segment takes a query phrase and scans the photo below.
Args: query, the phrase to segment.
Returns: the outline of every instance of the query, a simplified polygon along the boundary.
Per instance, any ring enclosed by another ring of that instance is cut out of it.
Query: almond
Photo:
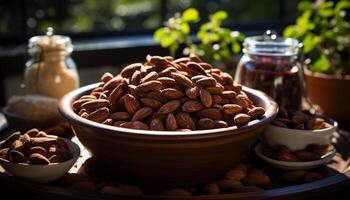
[[[166,130],[169,131],[175,131],[177,128],[177,123],[175,118],[173,114],[171,113],[169,113],[166,118]]]
[[[138,70],[136,70],[133,74],[130,80],[130,84],[135,85],[136,85],[140,84],[141,80],[141,72]]]
[[[233,189],[237,190],[243,188],[243,184],[240,181],[227,179],[223,179],[218,181],[217,180],[217,184],[220,188],[225,189]]]
[[[200,89],[199,93],[200,99],[203,105],[208,108],[212,106],[212,97],[210,93],[204,89],[202,89],[204,88]]]
[[[247,168],[243,167],[240,166],[242,165],[239,165],[230,170],[225,174],[225,177],[231,180],[235,180],[240,181],[244,179],[245,177],[246,179],[247,173]]]
[[[185,92],[187,97],[191,99],[197,99],[199,95],[199,87],[195,86],[194,87],[188,88],[187,88]]]
[[[123,120],[127,120],[131,118],[131,115],[127,112],[114,112],[116,113],[112,113],[109,117],[113,119],[114,120],[119,121]]]
[[[265,114],[265,109],[261,107],[255,107],[251,109],[250,109],[247,114],[253,119],[255,119],[259,118]]]
[[[182,109],[185,112],[195,112],[203,109],[204,107],[200,102],[192,100],[188,100],[190,101],[187,101],[183,104]]]
[[[207,87],[205,88],[209,93],[214,94],[222,94],[224,89],[223,86],[218,83],[214,86]]]
[[[57,140],[56,138],[42,137],[38,137],[34,138],[31,138],[32,147],[33,146],[39,146],[45,148],[45,149],[50,147],[51,146],[55,144],[57,144]]]
[[[2,148],[9,148],[15,141],[20,139],[21,134],[20,132],[16,132],[12,134],[7,138],[2,146]],[[33,128],[33,132],[35,131]]]
[[[97,110],[89,114],[88,113],[87,119],[88,119],[95,122],[102,122],[106,119],[108,118],[109,114],[109,109],[107,108],[101,108]]]
[[[232,99],[236,97],[236,92],[232,91],[223,91],[221,95],[223,97],[221,98]]]
[[[171,75],[177,83],[186,87],[192,87],[193,83],[189,78],[184,75],[180,73],[174,72],[172,72]]]
[[[207,70],[212,68],[212,65],[208,64],[210,63],[201,62],[199,63],[198,63],[203,69]]]
[[[84,109],[88,111],[95,111],[99,109],[104,107],[108,107],[110,104],[111,103],[107,100],[103,99],[95,99],[97,100],[92,100],[85,103],[81,105],[81,109]]]
[[[142,98],[140,99],[143,104],[145,105],[153,108],[156,109],[160,107],[162,106],[160,105],[162,105],[160,101],[150,98]]]
[[[81,105],[92,100],[93,99],[81,99],[74,101],[74,103],[72,105],[73,109],[76,110],[80,110],[81,109]]]
[[[181,104],[182,103],[178,100],[172,100],[166,103],[162,106],[159,108],[158,113],[161,114],[167,114],[175,111]]]
[[[112,79],[114,78],[112,77],[114,77],[111,73],[108,72],[104,73],[101,77],[101,81],[105,83],[106,83]]]
[[[211,129],[215,128],[215,124],[214,120],[213,120],[209,118],[203,118],[198,121],[198,125],[199,129],[205,130],[210,129]]]
[[[208,118],[212,119],[217,120],[221,119],[222,115],[222,113],[220,109],[214,108],[207,108],[202,110],[198,112],[197,111],[197,116],[200,118]]]
[[[241,112],[242,111],[242,107],[240,105],[236,104],[227,104],[223,105],[223,112],[228,115],[235,115]]]
[[[225,121],[221,120],[217,120],[213,121],[215,122],[215,128],[224,128],[228,127],[228,125]]]
[[[212,73],[211,75],[219,84],[220,82],[221,87],[224,82],[222,76],[218,75],[220,74]]]
[[[134,120],[133,125],[135,128],[136,129],[145,130],[149,130],[149,129],[148,125],[142,122],[138,121],[135,121]]]
[[[101,91],[112,90],[119,84],[120,84],[123,78],[120,76],[116,76],[104,84],[101,90]],[[96,90],[95,92],[97,92]]]
[[[207,76],[205,75],[196,75],[192,77],[191,76],[191,81],[196,82],[199,80],[203,78],[207,78]]]
[[[298,160],[305,161],[312,161],[320,159],[320,158],[319,154],[312,152],[302,150],[300,151],[295,152],[295,156],[296,156]]]
[[[20,152],[15,150],[11,150],[9,153],[9,159],[11,162],[20,163],[27,163],[27,160],[25,156]]]
[[[159,66],[167,65],[168,63],[167,59],[163,57],[159,56],[153,56],[147,55],[147,57],[146,58],[148,63],[152,65],[161,65]]]
[[[151,107],[144,107],[135,112],[133,116],[131,121],[139,121],[147,117],[152,114],[153,110]]]
[[[232,85],[233,84],[233,80],[231,75],[225,72],[222,72],[221,75],[223,79],[223,84],[226,85],[230,85],[231,84]]]
[[[175,80],[173,78],[167,77],[161,77],[157,78],[157,81],[160,81],[163,85],[172,86],[177,84]]]
[[[197,84],[203,87],[211,86],[215,86],[217,83],[217,82],[214,78],[210,77],[206,77],[202,78],[196,81],[196,85]]]
[[[32,154],[29,158],[29,163],[31,164],[35,164],[46,165],[50,164],[50,161],[44,156],[40,154],[36,153]]]
[[[109,103],[113,104],[117,102],[118,102],[118,101],[124,94],[126,92],[127,86],[126,81],[125,83],[124,81],[120,83],[111,93],[108,97],[107,99],[109,102]],[[102,106],[105,107],[107,106]]]
[[[247,108],[249,105],[249,103],[246,97],[240,94],[236,96],[236,104],[240,105],[243,109]]]
[[[58,155],[54,155],[52,156],[48,159],[50,163],[51,164],[55,163],[59,163],[63,161],[64,161],[63,158]]]
[[[189,62],[185,64],[187,65],[186,66],[190,69],[197,74],[201,74],[206,75],[206,71],[205,70],[202,66],[195,62]]]
[[[217,95],[212,95],[212,100],[213,104],[218,104],[222,103],[222,100],[221,96]]]
[[[134,96],[130,94],[126,94],[124,97],[124,102],[126,110],[131,114],[133,114],[141,107],[139,102],[138,101]]]
[[[16,140],[11,144],[10,148],[11,150],[15,150],[20,151],[22,148],[23,150],[23,144],[20,140]]]
[[[161,92],[163,97],[167,98],[168,99],[178,99],[183,97],[184,95],[184,93],[177,89],[171,88],[165,88],[167,89],[163,89]]]
[[[4,149],[0,149],[0,158],[5,160],[9,160],[8,156],[9,148],[2,148]]]
[[[47,153],[46,149],[40,146],[34,146],[32,147],[27,151],[25,153],[27,156],[28,157],[33,154],[36,153],[41,154],[39,155],[46,156],[47,154]]]
[[[35,128],[29,130],[24,134],[27,134],[31,137],[36,137],[36,136],[39,132],[39,130]]]
[[[188,113],[182,112],[181,112],[177,114],[175,118],[176,118],[176,122],[179,129],[180,128],[193,130],[197,129],[196,128],[195,124],[193,120]]]
[[[150,125],[150,130],[160,131],[164,131],[165,130],[164,126],[162,122],[159,118],[153,118],[155,119],[151,120]]]
[[[35,136],[38,137],[47,137],[47,136],[46,132],[42,131],[39,131],[37,135]]]
[[[120,73],[122,77],[126,78],[130,78],[136,70],[140,70],[142,65],[142,63],[135,63],[131,64],[123,68],[123,69]]]
[[[151,72],[146,75],[146,76],[141,79],[141,83],[144,83],[152,80],[156,80],[158,77],[158,73],[154,71]]]
[[[248,123],[251,117],[248,115],[243,113],[239,113],[241,114],[237,114],[234,118],[234,121],[236,126],[240,126],[244,125]]]
[[[141,84],[136,87],[135,90],[137,93],[141,95],[151,91],[156,91],[161,89],[162,88],[162,84],[161,82],[156,80],[151,80],[153,81],[149,81]]]
[[[266,184],[270,183],[270,179],[269,176],[268,176],[260,170],[256,169],[253,169],[247,176],[242,182],[246,185],[251,186],[257,186],[268,185]]]
[[[159,73],[159,77],[163,77],[168,78],[171,74],[171,72],[177,72],[177,69],[174,67],[167,67],[167,68],[163,70],[160,72]]]

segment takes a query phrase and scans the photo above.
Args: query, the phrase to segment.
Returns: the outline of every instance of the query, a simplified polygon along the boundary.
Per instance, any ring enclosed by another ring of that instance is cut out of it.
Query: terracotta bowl
[[[110,126],[90,121],[79,116],[72,111],[72,102],[81,96],[89,93],[94,88],[99,84],[92,84],[73,91],[66,95],[61,101],[59,107],[60,113],[72,124],[73,130],[81,142],[91,153],[96,160],[99,168],[111,175],[118,177],[118,179],[149,188],[186,187],[197,186],[213,180],[220,176],[247,155],[248,150],[263,130],[264,126],[270,122],[276,115],[278,111],[278,106],[272,99],[262,92],[244,87],[243,90],[256,104],[265,108],[266,112],[263,118],[249,122],[249,124],[240,128],[234,127],[186,132],[155,131],[135,130]]]

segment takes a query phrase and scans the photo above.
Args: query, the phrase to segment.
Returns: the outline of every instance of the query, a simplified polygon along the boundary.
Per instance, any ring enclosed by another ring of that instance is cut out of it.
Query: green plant
[[[297,19],[295,25],[291,25],[285,28],[283,36],[295,38],[304,43],[304,53],[306,57],[306,63],[309,64],[311,71],[339,75],[350,74],[350,25],[344,18],[346,14],[346,9],[350,8],[350,0],[341,0],[336,3],[324,0],[308,1],[303,0],[298,4],[298,8],[301,12],[301,14]]]
[[[194,38],[190,36],[191,30],[190,24],[200,22],[199,11],[193,8],[188,8],[182,13],[177,13],[165,22],[165,26],[157,29],[154,34],[154,39],[160,43],[163,48],[169,48],[170,54],[174,57],[181,44],[186,46],[183,50],[184,55],[194,54],[203,57],[206,61],[211,62],[215,60],[220,61],[226,61],[230,59],[233,53],[239,53],[241,50],[241,44],[244,39],[244,35],[237,31],[233,31],[227,28],[222,27],[222,23],[228,16],[227,12],[223,11],[218,11],[209,16],[209,21],[201,25],[196,35],[199,43],[194,42]]]

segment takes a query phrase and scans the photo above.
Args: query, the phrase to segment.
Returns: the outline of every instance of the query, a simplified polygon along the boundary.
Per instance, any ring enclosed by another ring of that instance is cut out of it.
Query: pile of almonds
[[[36,129],[32,129],[21,135],[21,132],[16,132],[9,136],[5,141],[0,151],[0,158],[11,161],[11,162],[44,165],[59,163],[69,159],[72,157],[68,146],[65,141],[58,138],[48,137],[46,133],[42,131]]]
[[[331,127],[332,125],[326,122],[324,118],[320,116],[314,115],[312,115],[306,111],[305,112],[291,109],[285,109],[281,107],[278,114],[277,118],[271,123],[275,125],[286,128],[298,129],[305,130],[312,130],[323,129]]]
[[[139,63],[127,65],[116,77],[109,73],[105,73],[101,78],[101,82],[97,88],[93,89],[89,95],[85,95],[81,97],[73,103],[73,110],[82,117],[96,122],[119,127],[137,129],[163,131],[185,131],[221,128],[231,126],[239,126],[246,125],[250,120],[258,119],[263,116],[265,112],[264,108],[255,106],[245,93],[242,90],[242,85],[234,84],[231,75],[218,69],[213,68],[210,64],[204,62],[196,56],[185,57],[174,60],[171,56],[162,57],[147,55],[145,64]]]
[[[322,156],[332,151],[333,151],[333,145],[332,145],[309,144],[305,149],[294,151],[291,150],[287,147],[283,145],[279,145],[279,146],[273,148],[267,145],[263,145],[262,149],[262,153],[266,156],[275,159],[282,161],[295,162],[299,162],[312,161],[321,159]]]

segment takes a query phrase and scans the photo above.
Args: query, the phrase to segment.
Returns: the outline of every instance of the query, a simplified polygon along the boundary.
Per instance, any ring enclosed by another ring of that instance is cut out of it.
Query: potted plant
[[[350,121],[350,108],[349,104],[350,94],[350,24],[344,18],[346,15],[346,9],[350,8],[350,0],[341,0],[336,3],[324,0],[317,0],[314,2],[302,1],[297,5],[302,14],[296,19],[296,24],[286,27],[284,31],[284,36],[295,38],[302,42],[304,46],[305,65],[304,70],[306,79],[308,96],[312,102],[319,105],[325,114],[339,121]]]
[[[154,33],[154,39],[159,42],[162,47],[169,49],[170,55],[175,56],[180,47],[184,46],[182,53],[185,55],[195,54],[201,57],[206,61],[213,64],[215,62],[226,63],[232,61],[232,55],[239,53],[241,50],[241,46],[244,39],[244,35],[237,31],[233,31],[230,29],[222,27],[222,23],[228,16],[227,12],[221,10],[216,12],[209,16],[209,21],[200,25],[198,32],[196,33],[196,37],[191,36],[191,25],[200,21],[199,11],[194,8],[188,8],[182,13],[177,13],[166,21],[164,26],[157,29]]]

